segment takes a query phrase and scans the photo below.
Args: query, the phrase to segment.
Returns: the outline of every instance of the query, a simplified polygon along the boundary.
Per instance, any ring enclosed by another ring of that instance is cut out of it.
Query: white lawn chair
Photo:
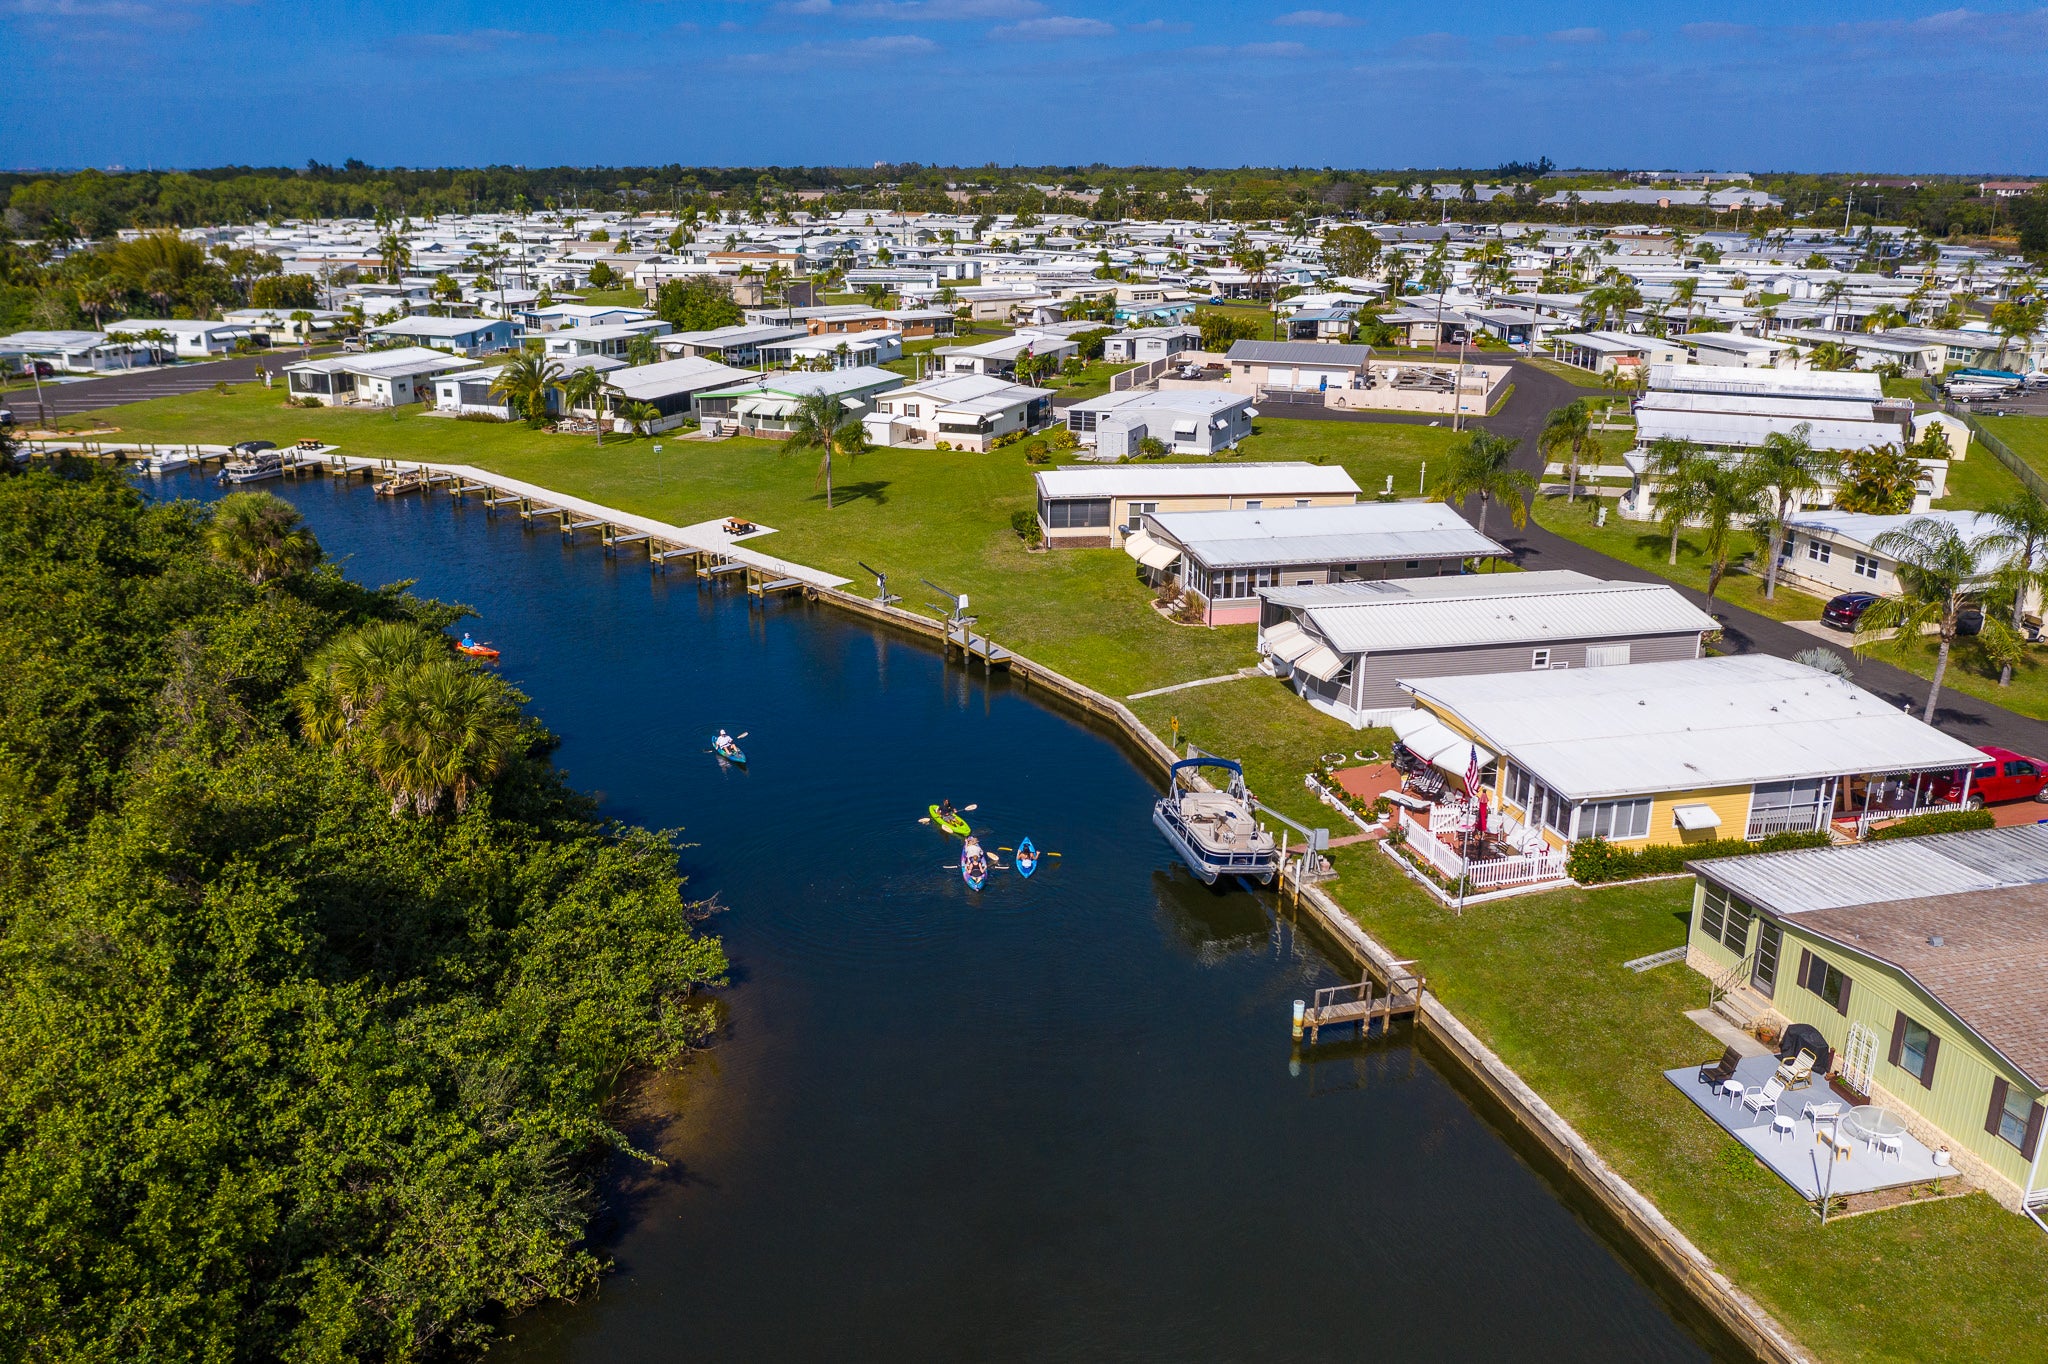
[[[1844,1105],[1838,1101],[1819,1103],[1807,1102],[1800,1113],[1803,1120],[1816,1123],[1838,1121],[1845,1113]]]
[[[1745,1091],[1741,1098],[1742,1107],[1760,1116],[1767,1110],[1775,1115],[1778,1100],[1784,1092],[1784,1086],[1775,1076],[1761,1087],[1753,1087]]]

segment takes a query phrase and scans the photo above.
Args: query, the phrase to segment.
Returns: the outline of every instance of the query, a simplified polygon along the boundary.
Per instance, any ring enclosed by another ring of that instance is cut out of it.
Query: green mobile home
[[[1900,1115],[1913,1136],[1931,1148],[1948,1147],[1956,1167],[2014,1210],[2048,1205],[2048,1178],[2041,1169],[2042,1126],[2048,1107],[2048,826],[2020,827],[1690,863],[1698,878],[1688,941],[1688,963],[1714,981],[1715,993],[1745,1018],[1813,1025],[1834,1049],[1836,1080]]]

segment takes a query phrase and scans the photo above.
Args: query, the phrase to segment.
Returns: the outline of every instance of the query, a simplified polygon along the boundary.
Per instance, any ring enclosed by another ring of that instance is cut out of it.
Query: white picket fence
[[[1463,874],[1467,890],[1477,891],[1565,878],[1566,856],[1561,852],[1547,848],[1535,853],[1493,858],[1461,859],[1456,850],[1439,839],[1433,829],[1427,829],[1404,810],[1400,814],[1400,827],[1406,835],[1406,846],[1448,880],[1455,881]],[[1448,807],[1432,807],[1431,825],[1438,823],[1438,812]],[[1456,830],[1455,816],[1448,827]]]

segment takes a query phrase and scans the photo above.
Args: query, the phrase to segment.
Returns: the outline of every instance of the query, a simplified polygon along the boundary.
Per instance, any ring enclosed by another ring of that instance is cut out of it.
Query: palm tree
[[[1808,361],[1811,368],[1821,371],[1838,371],[1854,368],[1855,358],[1853,351],[1839,343],[1827,341],[1816,344],[1808,354]]]
[[[230,493],[215,503],[203,536],[212,558],[246,575],[253,586],[308,570],[320,562],[323,553],[312,531],[304,525],[296,507],[271,493],[260,491]]]
[[[392,679],[424,663],[432,654],[432,641],[425,631],[410,623],[384,622],[364,626],[331,642],[308,663],[309,678],[293,690],[292,696],[305,736],[315,743],[339,750],[354,743],[359,727],[384,696]]]
[[[650,402],[630,400],[618,405],[617,410],[618,414],[634,425],[635,429],[642,435],[649,434],[649,424],[660,419],[663,414],[658,406]]]
[[[1694,517],[1704,531],[1708,565],[1707,598],[1711,606],[1731,564],[1736,526],[1755,515],[1759,490],[1749,477],[1746,463],[1726,463],[1710,456],[1701,456],[1687,472],[1697,489],[1698,507]]]
[[[2048,305],[2038,298],[2027,302],[2004,302],[1993,306],[1990,318],[1991,326],[2000,336],[2001,342],[1997,355],[2001,365],[2014,343],[2023,337],[2030,337],[2041,330],[2048,317]]]
[[[1779,554],[1789,517],[1801,508],[1805,495],[1819,492],[1840,475],[1840,457],[1837,453],[1815,450],[1810,443],[1811,426],[1803,422],[1789,433],[1772,432],[1742,461],[1745,475],[1758,494],[1756,524],[1767,543],[1765,598],[1774,598]]]
[[[1890,648],[1901,655],[1918,646],[1931,629],[1937,639],[1937,657],[1922,720],[1931,723],[1961,618],[1968,605],[1983,594],[1984,576],[1979,568],[2002,532],[1967,539],[1948,521],[1923,515],[1873,538],[1872,549],[1894,559],[1900,595],[1881,598],[1866,611],[1858,624],[1857,647],[1876,634],[1891,630]],[[1981,641],[1995,653],[2009,652],[2017,634],[2007,622],[1985,613],[1981,630]]]
[[[443,655],[396,676],[373,714],[365,748],[367,761],[392,799],[393,815],[410,807],[417,816],[431,815],[449,795],[458,811],[465,810],[475,790],[495,779],[517,754],[520,737],[520,713],[499,681]]]
[[[1528,518],[1526,499],[1535,489],[1537,481],[1528,471],[1515,468],[1508,462],[1520,444],[1519,439],[1498,436],[1485,431],[1475,431],[1469,440],[1451,448],[1449,468],[1439,477],[1431,499],[1457,505],[1476,494],[1481,499],[1477,529],[1484,536],[1490,504],[1497,499],[1507,507],[1512,524],[1518,529],[1526,526]]]
[[[1690,323],[1694,310],[1699,281],[1697,277],[1687,277],[1677,281],[1673,286],[1674,300],[1684,303],[1684,331],[1690,332]]]
[[[1901,449],[1897,444],[1884,444],[1849,453],[1843,460],[1840,485],[1835,500],[1835,509],[1868,514],[1899,514],[1910,510],[1918,487],[1922,467],[1914,449]]]
[[[548,390],[560,383],[563,372],[560,363],[536,350],[522,350],[510,358],[491,381],[488,393],[503,399],[532,425],[546,420]]]
[[[1865,320],[1863,327],[1864,332],[1879,333],[1899,325],[1906,320],[1905,315],[1891,303],[1884,303],[1875,308]]]
[[[1660,521],[1670,533],[1669,565],[1677,565],[1680,532],[1688,522],[1706,510],[1709,468],[1719,463],[1704,455],[1695,443],[1683,438],[1666,436],[1651,442],[1649,449],[1651,457],[1647,472],[1655,488],[1654,507]]]
[[[1597,330],[1604,326],[1611,315],[1617,327],[1625,327],[1628,312],[1642,308],[1643,300],[1640,292],[1632,282],[1624,280],[1604,284],[1588,292],[1581,304],[1583,323],[1589,330]]]
[[[1548,461],[1560,447],[1569,448],[1568,502],[1575,502],[1578,478],[1582,461],[1589,456],[1597,459],[1602,445],[1593,431],[1591,408],[1585,399],[1577,399],[1566,406],[1551,412],[1538,439],[1539,448]]]
[[[860,419],[844,407],[837,398],[829,394],[817,393],[801,398],[791,417],[791,427],[783,445],[784,452],[818,451],[821,456],[819,475],[825,486],[825,498],[828,511],[834,507],[832,476],[834,455],[850,460],[866,450],[865,432]]]
[[[597,445],[602,448],[604,432],[604,414],[600,400],[606,386],[603,376],[595,369],[585,367],[566,376],[561,385],[565,406],[570,409],[589,407],[595,412],[597,432]]]
[[[2030,491],[2022,490],[1988,509],[1987,514],[1996,527],[1986,546],[2001,556],[1999,575],[2001,589],[2012,595],[2011,627],[2017,637],[2024,631],[2027,602],[2048,586],[2048,503]],[[2012,672],[2010,661],[2001,667],[2000,686],[2009,685]]]

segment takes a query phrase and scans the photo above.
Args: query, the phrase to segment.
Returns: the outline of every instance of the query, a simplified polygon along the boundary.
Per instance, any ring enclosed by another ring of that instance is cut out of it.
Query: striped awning
[[[1313,677],[1320,681],[1330,681],[1344,666],[1343,658],[1324,645],[1317,645],[1293,662],[1295,670]]]
[[[1427,710],[1415,709],[1397,716],[1392,725],[1397,737],[1411,752],[1455,775],[1464,773],[1475,749],[1481,768],[1494,761],[1495,755],[1485,747],[1457,733]]]
[[[1316,640],[1294,622],[1288,621],[1276,625],[1265,631],[1259,643],[1266,653],[1290,664],[1316,647]]]

